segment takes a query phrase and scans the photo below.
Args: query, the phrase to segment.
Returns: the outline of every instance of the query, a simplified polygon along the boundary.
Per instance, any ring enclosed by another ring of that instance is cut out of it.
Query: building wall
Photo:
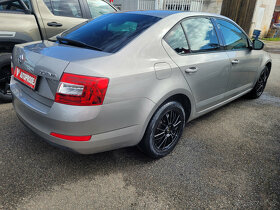
[[[219,14],[221,13],[221,11],[223,0],[204,0],[203,7],[202,11],[205,12]]]
[[[249,34],[251,37],[255,28],[256,29],[263,31],[261,33],[261,37],[265,37],[267,34],[270,27],[271,22],[273,15],[276,3],[276,0],[257,0],[252,22]]]

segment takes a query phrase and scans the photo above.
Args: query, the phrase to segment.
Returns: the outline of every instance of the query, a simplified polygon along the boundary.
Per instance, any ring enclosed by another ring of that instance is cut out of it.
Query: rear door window
[[[186,33],[187,38],[192,52],[216,50],[220,48],[220,47],[216,32],[212,23],[210,19],[202,17],[198,17],[200,18],[189,18],[183,21],[182,20],[182,25]]]
[[[44,0],[45,4],[54,15],[59,16],[71,17],[82,18],[82,14],[81,9],[79,2],[79,0]]]
[[[3,11],[13,11],[22,12],[26,12],[26,8],[27,9],[31,10],[32,9],[30,0],[23,0],[21,4],[21,1],[0,1],[0,12]]]
[[[182,54],[186,54],[190,52],[188,44],[183,30],[181,25],[179,24],[178,24],[172,28],[165,36],[164,39],[168,44],[171,48],[179,54],[184,55]]]
[[[90,10],[90,11],[92,18],[95,18],[104,14],[112,13],[115,12],[115,9],[107,3],[103,1],[99,0],[86,0],[89,8]]]

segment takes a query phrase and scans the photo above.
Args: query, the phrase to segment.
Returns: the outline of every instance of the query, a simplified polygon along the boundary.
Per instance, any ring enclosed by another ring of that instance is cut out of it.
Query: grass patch
[[[262,38],[262,40],[269,41],[280,41],[280,37],[275,37],[277,38]]]

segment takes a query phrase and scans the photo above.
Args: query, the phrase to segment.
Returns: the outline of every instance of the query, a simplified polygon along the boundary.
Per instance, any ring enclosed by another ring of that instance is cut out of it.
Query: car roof
[[[183,14],[187,16],[211,16],[224,18],[228,19],[227,17],[220,15],[211,13],[199,12],[182,11],[178,11],[162,10],[140,10],[138,11],[124,11],[120,13],[124,13],[135,14],[143,15],[156,16],[154,17],[164,18],[173,15],[181,15]]]
[[[160,10],[146,10],[144,11],[141,10],[137,11],[127,11],[123,13],[135,14],[146,15],[153,16],[157,17],[162,18],[178,13],[180,13],[180,11],[176,11]]]

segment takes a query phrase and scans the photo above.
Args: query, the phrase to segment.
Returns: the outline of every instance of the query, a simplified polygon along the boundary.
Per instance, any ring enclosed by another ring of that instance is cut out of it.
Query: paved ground
[[[264,94],[260,99],[251,101],[244,99],[240,99],[224,107],[194,121],[187,126],[181,140],[172,154],[158,161],[151,161],[134,148],[130,148],[88,156],[82,156],[55,148],[42,141],[26,129],[17,119],[11,104],[0,104],[0,209],[33,209],[44,208],[59,209],[120,208],[125,209],[208,208],[222,208],[226,209],[237,208],[252,209],[261,208],[280,209],[280,109],[280,55],[273,54],[273,70]]]
[[[272,53],[276,53],[280,54],[280,41],[266,41],[262,40],[265,44],[265,50],[270,52]]]

